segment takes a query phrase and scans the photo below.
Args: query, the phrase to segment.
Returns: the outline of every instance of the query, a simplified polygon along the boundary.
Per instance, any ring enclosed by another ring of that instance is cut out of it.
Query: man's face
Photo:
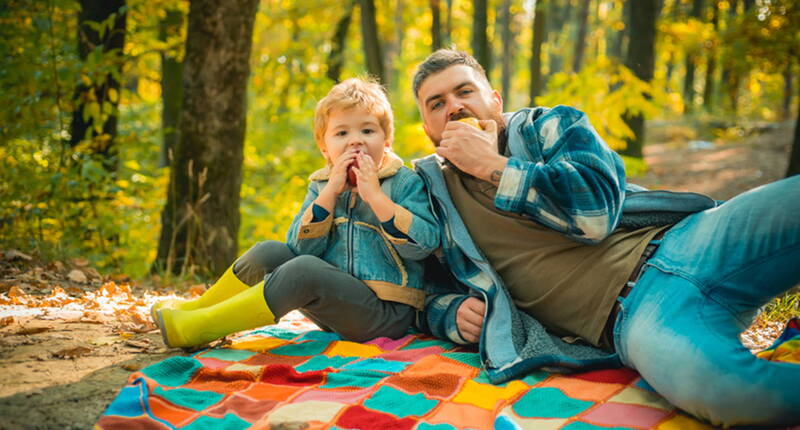
[[[498,130],[502,129],[504,125],[502,117],[502,100],[498,92],[491,89],[488,83],[471,67],[464,65],[454,65],[427,77],[423,82],[418,91],[418,104],[423,120],[423,124],[425,131],[434,144],[438,146],[443,132],[448,121],[453,121],[465,117],[474,117],[481,120],[494,119],[498,124]]]

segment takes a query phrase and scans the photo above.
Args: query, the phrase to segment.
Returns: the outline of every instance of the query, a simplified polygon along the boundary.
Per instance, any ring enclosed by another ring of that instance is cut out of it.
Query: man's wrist
[[[490,160],[488,163],[486,163],[484,172],[482,176],[482,179],[495,185],[499,185],[504,170],[508,162],[508,158],[503,156],[498,155],[498,157]]]

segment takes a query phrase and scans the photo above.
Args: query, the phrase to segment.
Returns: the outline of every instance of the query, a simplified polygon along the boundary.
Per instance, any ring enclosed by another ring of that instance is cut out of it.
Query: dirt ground
[[[126,285],[125,280],[104,278],[89,269],[81,270],[94,276],[83,279],[73,271],[81,268],[81,262],[36,268],[26,255],[5,250],[0,259],[0,420],[0,429],[89,429],[125,383],[130,373],[181,352],[166,350],[162,345],[160,336],[146,319],[148,306],[159,298],[145,286],[134,284],[129,291],[114,286]],[[648,187],[703,192],[717,199],[727,199],[749,189],[781,178],[785,171],[794,123],[754,125],[717,139],[711,130],[699,134],[690,127],[662,123],[650,125],[650,143],[645,151],[649,169],[647,174],[629,180]],[[764,348],[778,332],[778,327],[749,337],[749,348]],[[92,296],[91,300],[53,307],[44,306],[68,302],[103,285],[111,285],[109,294]],[[54,284],[66,288],[62,296],[52,291]],[[30,297],[51,297],[39,302]],[[32,300],[39,304],[31,308]]]

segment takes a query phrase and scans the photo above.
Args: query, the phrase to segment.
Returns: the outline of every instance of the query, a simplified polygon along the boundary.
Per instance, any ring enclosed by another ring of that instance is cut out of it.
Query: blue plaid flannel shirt
[[[718,203],[702,194],[650,191],[636,185],[626,184],[624,168],[620,157],[608,147],[589,123],[585,114],[573,108],[558,106],[553,108],[526,108],[506,116],[508,144],[505,155],[510,157],[498,188],[494,204],[500,209],[525,215],[578,241],[591,244],[601,241],[618,227],[631,228],[672,224],[692,213],[715,207]],[[417,314],[416,327],[437,337],[466,345],[456,326],[456,310],[468,296],[482,297],[486,304],[486,315],[479,345],[482,364],[493,383],[501,383],[539,368],[563,372],[621,366],[617,354],[600,350],[580,341],[560,338],[549,333],[537,320],[516,308],[501,279],[472,240],[449,195],[441,169],[441,159],[432,155],[416,162],[416,168],[426,184],[434,214],[439,222],[442,248],[437,253],[438,261],[428,262],[425,287],[428,294],[424,309]]]
[[[495,204],[498,209],[525,215],[578,241],[595,244],[608,236],[618,224],[625,195],[625,175],[622,160],[599,136],[589,123],[585,114],[573,108],[558,105],[554,108],[526,108],[506,116],[508,144],[505,155],[510,157],[497,190]],[[434,155],[418,161],[415,166],[426,183],[433,208],[440,224],[442,247],[439,257],[456,280],[427,283],[428,293],[424,310],[418,315],[417,324],[422,331],[465,345],[456,325],[456,310],[469,295],[480,296],[488,306],[479,345],[482,362],[491,381],[499,383],[542,367],[559,371],[620,366],[617,356],[580,342],[570,343],[548,333],[538,321],[517,309],[498,275],[471,239],[448,193],[438,157]]]

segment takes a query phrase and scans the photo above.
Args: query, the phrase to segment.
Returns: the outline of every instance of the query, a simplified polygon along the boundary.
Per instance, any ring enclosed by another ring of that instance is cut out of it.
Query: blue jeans
[[[800,283],[800,176],[795,176],[741,194],[719,207],[692,215],[678,223],[666,233],[660,246],[629,296],[622,300],[614,331],[615,346],[624,364],[639,371],[645,381],[674,405],[716,425],[772,424],[800,424],[800,365],[768,361],[756,358],[739,340],[739,334],[748,327],[759,308],[772,298]]]

